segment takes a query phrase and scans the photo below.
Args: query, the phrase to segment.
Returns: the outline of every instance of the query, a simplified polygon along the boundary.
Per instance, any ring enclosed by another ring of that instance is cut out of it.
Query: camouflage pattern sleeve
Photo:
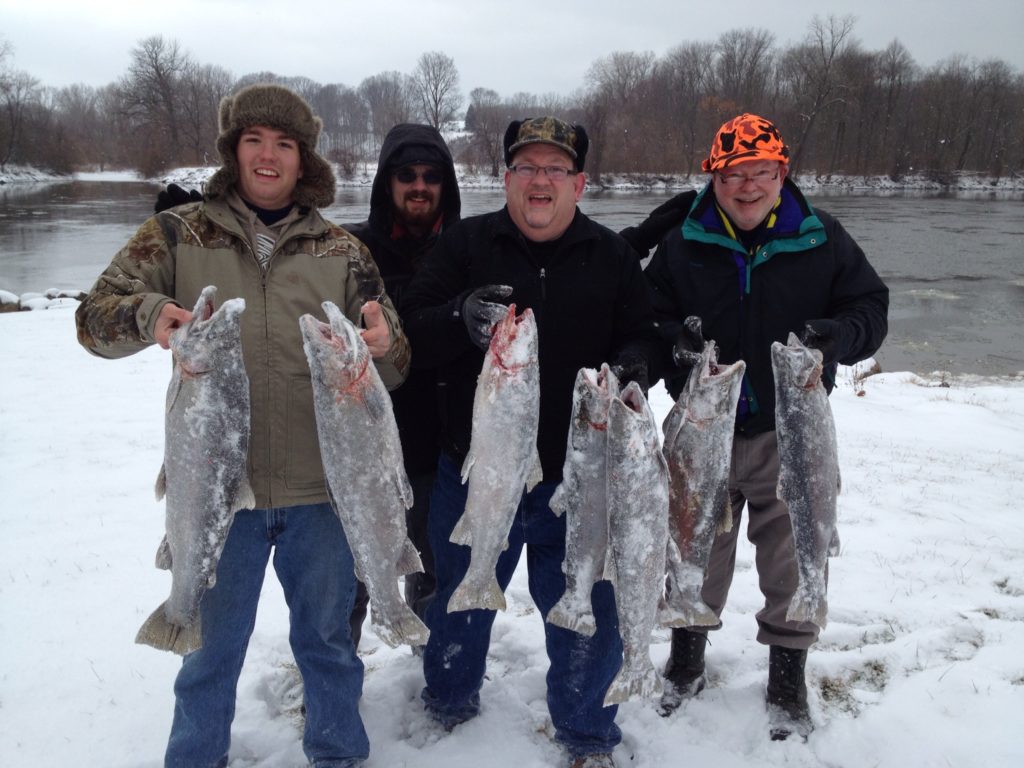
[[[135,353],[155,342],[153,330],[162,306],[173,301],[174,285],[174,256],[158,217],[150,217],[115,256],[76,311],[77,340],[90,353],[106,358],[119,358]]]
[[[351,258],[349,279],[346,291],[346,315],[350,317],[357,316],[362,305],[371,300],[377,300],[381,305],[384,317],[388,325],[391,341],[390,350],[382,357],[373,359],[383,382],[389,391],[395,389],[406,379],[411,363],[411,350],[396,309],[384,289],[384,284],[377,267],[365,245],[352,238],[358,245],[358,253]]]

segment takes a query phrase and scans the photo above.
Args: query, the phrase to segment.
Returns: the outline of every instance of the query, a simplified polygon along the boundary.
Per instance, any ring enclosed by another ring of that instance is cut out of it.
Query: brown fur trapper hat
[[[296,186],[293,196],[296,203],[301,206],[322,208],[330,205],[334,201],[336,184],[333,171],[328,162],[315,151],[323,121],[314,115],[308,103],[290,89],[274,84],[255,84],[221,100],[219,112],[220,135],[217,140],[217,148],[223,164],[207,183],[204,193],[212,198],[219,197],[238,182],[236,150],[243,129],[258,125],[281,131],[298,142],[303,174]]]

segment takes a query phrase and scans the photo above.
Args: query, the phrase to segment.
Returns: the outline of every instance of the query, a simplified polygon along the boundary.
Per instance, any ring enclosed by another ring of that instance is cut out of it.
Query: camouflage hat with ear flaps
[[[589,147],[589,139],[582,125],[575,124],[571,125],[557,118],[548,116],[527,119],[520,121],[512,121],[507,128],[504,138],[504,157],[506,165],[510,167],[513,156],[517,150],[529,144],[542,143],[555,146],[567,152],[575,162],[577,171],[583,171],[587,152]]]
[[[335,178],[331,165],[315,151],[323,121],[314,115],[308,103],[290,89],[274,84],[255,84],[221,100],[219,111],[220,134],[216,143],[223,165],[206,184],[205,192],[208,197],[214,198],[224,193],[239,181],[236,153],[237,144],[243,130],[258,125],[283,132],[298,143],[303,175],[298,181],[292,197],[296,204],[307,207],[326,207],[333,202],[335,194]]]
[[[723,169],[737,163],[752,160],[773,160],[788,164],[790,151],[784,143],[777,127],[768,119],[749,113],[744,113],[724,123],[715,134],[709,157],[702,162],[702,170],[707,173]]]

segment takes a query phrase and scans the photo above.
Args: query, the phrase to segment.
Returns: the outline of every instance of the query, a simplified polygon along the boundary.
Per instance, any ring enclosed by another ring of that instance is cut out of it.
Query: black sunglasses
[[[400,183],[407,184],[415,182],[417,178],[422,178],[425,184],[430,185],[441,185],[443,180],[443,175],[440,170],[432,169],[419,173],[408,167],[397,170],[393,175]]]

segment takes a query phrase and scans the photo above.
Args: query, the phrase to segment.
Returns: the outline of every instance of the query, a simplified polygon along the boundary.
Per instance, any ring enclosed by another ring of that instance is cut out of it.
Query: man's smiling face
[[[243,199],[257,207],[273,210],[284,208],[293,202],[293,192],[302,175],[301,158],[298,143],[283,132],[264,126],[252,126],[242,131],[236,150],[236,157],[239,170],[238,192]]]

